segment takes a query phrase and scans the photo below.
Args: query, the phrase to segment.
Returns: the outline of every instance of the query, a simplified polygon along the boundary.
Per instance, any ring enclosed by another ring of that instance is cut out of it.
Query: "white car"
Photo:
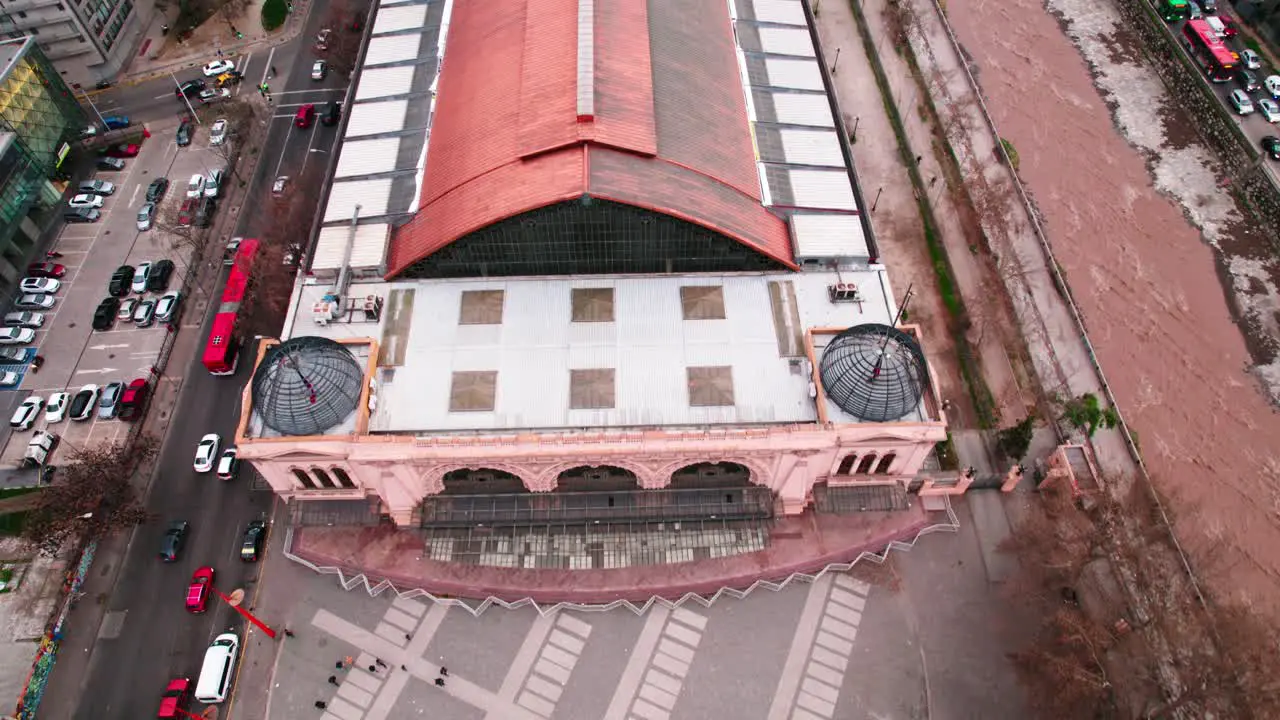
[[[103,207],[104,203],[103,197],[95,194],[84,193],[73,196],[68,202],[68,206],[72,208],[91,208],[95,209]]]
[[[85,421],[91,418],[98,404],[100,388],[94,384],[87,384],[80,389],[72,399],[70,407],[70,416],[71,420],[79,422]]]
[[[1248,94],[1243,90],[1236,89],[1229,94],[1229,101],[1239,116],[1254,113],[1254,106]]]
[[[48,294],[56,292],[59,288],[62,282],[51,278],[27,277],[20,282],[19,289],[21,293],[42,294]]]
[[[218,118],[212,125],[210,129],[210,145],[221,145],[225,142],[226,138],[228,124],[227,120],[223,118]]]
[[[186,197],[194,199],[199,198],[203,195],[205,184],[205,176],[201,174],[193,174],[190,178],[187,188]]]
[[[137,293],[146,293],[147,280],[152,263],[148,261],[137,264],[131,283],[131,291]]]
[[[43,401],[41,397],[33,395],[25,399],[12,416],[10,423],[12,429],[19,430],[27,430],[31,428],[34,423],[39,412],[43,406]]]
[[[215,77],[224,73],[230,72],[234,70],[236,65],[231,61],[223,59],[210,62],[203,67],[203,74],[207,77]]]
[[[195,471],[199,473],[206,473],[212,470],[217,457],[220,444],[220,437],[216,434],[206,434],[200,441],[197,447],[193,466]]]
[[[16,371],[6,371],[0,374],[0,387],[13,387],[17,386],[22,376]]]
[[[64,420],[71,395],[67,392],[57,392],[51,395],[45,410],[45,419],[47,424],[55,424]]]
[[[1272,99],[1259,99],[1256,103],[1258,110],[1269,123],[1275,123],[1280,122],[1280,106]]]
[[[26,344],[33,341],[35,337],[35,331],[28,328],[11,328],[0,328],[0,344]]]
[[[1263,85],[1273,98],[1280,99],[1280,75],[1271,75],[1264,78]]]
[[[1260,56],[1254,51],[1250,49],[1245,49],[1240,52],[1240,57],[1246,68],[1252,70],[1260,69],[1262,64]]]
[[[208,198],[216,198],[219,196],[221,184],[223,180],[223,170],[217,169],[209,172],[205,182],[204,196]]]

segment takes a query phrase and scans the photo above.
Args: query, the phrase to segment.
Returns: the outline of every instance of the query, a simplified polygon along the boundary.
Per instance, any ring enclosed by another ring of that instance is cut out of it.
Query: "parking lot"
[[[21,373],[19,385],[0,392],[0,407],[11,413],[23,399],[35,394],[44,400],[57,391],[75,392],[87,384],[102,387],[114,381],[126,383],[136,378],[151,378],[167,334],[177,329],[160,323],[141,329],[128,320],[116,320],[111,328],[100,332],[92,329],[94,310],[106,296],[109,281],[116,267],[169,258],[175,266],[168,288],[181,290],[191,246],[175,246],[174,238],[158,226],[144,233],[137,230],[136,217],[150,183],[158,177],[167,177],[171,184],[161,203],[159,215],[183,202],[188,177],[224,167],[225,162],[209,149],[206,128],[197,129],[191,146],[180,148],[175,143],[175,123],[148,127],[153,136],[143,142],[138,156],[126,159],[126,167],[120,172],[98,172],[92,177],[114,183],[115,192],[104,198],[100,219],[95,223],[65,224],[51,249],[62,255],[49,260],[67,267],[52,308],[42,311],[46,317],[30,347],[26,363],[0,367]],[[48,429],[60,436],[62,444],[74,448],[123,439],[129,430],[128,421],[98,419],[77,422],[67,419]],[[11,476],[4,484],[28,484],[35,473],[12,473],[20,464],[32,432],[47,428],[43,411],[30,431],[11,431],[7,424],[3,427],[0,473]],[[184,297],[181,319],[183,329],[197,329],[205,302],[191,303]],[[38,353],[44,361],[38,372],[31,370],[30,359]],[[144,296],[157,299],[161,293],[148,292]]]

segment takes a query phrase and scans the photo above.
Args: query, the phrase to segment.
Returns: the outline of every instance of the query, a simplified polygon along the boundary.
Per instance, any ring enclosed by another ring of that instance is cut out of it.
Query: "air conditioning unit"
[[[313,320],[317,325],[326,326],[340,316],[340,310],[336,301],[324,300],[314,302],[312,313]]]
[[[367,295],[363,303],[363,310],[366,321],[373,322],[378,322],[380,318],[384,302],[384,300],[381,296],[371,295]]]
[[[842,283],[833,284],[828,286],[828,291],[830,302],[861,302],[862,298],[855,283]]]

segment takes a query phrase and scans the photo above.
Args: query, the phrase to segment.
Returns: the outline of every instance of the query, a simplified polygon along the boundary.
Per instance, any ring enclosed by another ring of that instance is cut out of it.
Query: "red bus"
[[[213,319],[209,337],[202,358],[203,365],[214,375],[229,375],[235,373],[241,344],[241,340],[238,314],[249,283],[252,266],[259,244],[257,239],[243,239],[238,244],[223,292],[218,310]]]
[[[1234,78],[1240,63],[1238,55],[1227,47],[1224,42],[1206,21],[1199,19],[1185,21],[1183,30],[1184,42],[1190,54],[1202,68],[1210,81],[1217,83],[1227,82]]]

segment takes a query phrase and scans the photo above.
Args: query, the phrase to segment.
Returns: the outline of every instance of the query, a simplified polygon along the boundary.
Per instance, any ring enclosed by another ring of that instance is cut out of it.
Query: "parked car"
[[[195,213],[197,202],[194,198],[186,198],[180,207],[177,219],[180,226],[191,226]]]
[[[38,328],[42,326],[45,319],[45,315],[41,313],[31,312],[10,312],[4,315],[3,324],[6,327],[33,328]]]
[[[193,465],[195,472],[202,473],[206,473],[211,471],[220,446],[220,436],[213,433],[204,435],[198,444]]]
[[[151,268],[148,274],[147,285],[147,290],[151,292],[163,292],[167,290],[170,279],[174,269],[174,264],[171,260],[163,259],[152,264]]]
[[[120,303],[119,299],[115,297],[109,297],[102,300],[95,310],[92,323],[92,329],[99,331],[104,331],[111,328]]]
[[[301,129],[305,129],[311,126],[316,113],[314,103],[306,103],[299,108],[295,115],[295,126]]]
[[[190,178],[187,187],[185,196],[188,198],[200,198],[203,194],[205,183],[205,176],[201,174],[193,174]]]
[[[43,405],[43,399],[39,396],[32,395],[25,399],[19,406],[11,417],[10,425],[12,429],[25,431],[31,428],[35,421]]]
[[[190,120],[184,118],[180,123],[176,133],[176,144],[180,147],[189,146],[191,142],[193,133],[193,126]]]
[[[123,159],[108,157],[99,157],[96,162],[97,170],[110,172],[117,171],[121,171],[125,168],[126,164]]]
[[[46,310],[52,308],[56,302],[52,294],[20,294],[14,301],[13,306],[14,308],[26,310]]]
[[[142,378],[136,378],[127,385],[121,397],[121,409],[120,418],[126,420],[133,419],[141,410],[145,404],[150,387],[146,379]]]
[[[100,153],[108,157],[119,158],[129,158],[136,157],[140,151],[140,146],[137,144],[126,144],[113,145]]]
[[[128,294],[130,286],[135,270],[133,266],[126,265],[122,265],[115,270],[110,280],[108,290],[109,294],[115,297],[122,297]]]
[[[64,265],[51,263],[34,263],[29,265],[27,271],[27,275],[37,277],[44,277],[61,278],[65,275],[67,270]]]
[[[82,182],[78,185],[78,192],[106,196],[112,195],[116,188],[115,184],[102,180],[95,179]]]
[[[1254,112],[1254,106],[1248,94],[1243,90],[1238,89],[1231,92],[1228,97],[1230,103],[1238,114],[1243,116]]]
[[[7,388],[16,387],[19,383],[22,377],[20,373],[16,371],[4,371],[0,373],[0,387]]]
[[[100,218],[101,214],[98,209],[90,208],[68,208],[63,215],[64,221],[70,223],[90,223],[95,222]]]
[[[211,226],[213,213],[216,211],[216,200],[207,197],[198,201],[193,222],[194,226],[203,228]]]
[[[325,110],[321,117],[321,123],[326,126],[333,126],[337,124],[341,117],[341,104],[336,101],[330,101],[327,105]]]
[[[190,97],[192,95],[196,94],[200,91],[205,89],[206,85],[204,81],[199,79],[195,79],[182,83],[175,91],[175,96],[180,99],[184,96]]]
[[[140,263],[136,267],[131,282],[131,291],[135,293],[144,293],[146,289],[148,275],[152,264],[148,260]]]
[[[0,348],[0,361],[11,363],[25,363],[28,359],[28,348],[8,347],[10,348]]]
[[[28,328],[6,327],[0,329],[0,344],[28,344],[35,339],[35,331]]]
[[[126,297],[119,305],[116,315],[116,320],[128,321],[132,319],[133,313],[140,299],[132,297]]]
[[[122,382],[112,382],[105,386],[101,393],[98,405],[98,419],[103,420],[107,420],[114,419],[119,413],[120,409],[119,402],[124,386]]]
[[[162,720],[168,720],[189,717],[188,709],[190,705],[190,695],[193,682],[188,678],[178,678],[170,681],[162,695],[157,717]]]
[[[139,232],[144,232],[150,230],[153,226],[156,213],[156,204],[153,202],[146,202],[139,210],[136,219],[136,226]]]
[[[70,393],[63,391],[52,393],[45,409],[45,418],[46,424],[57,424],[64,420],[69,402],[70,398]]]
[[[1258,99],[1256,105],[1258,110],[1267,122],[1272,123],[1280,122],[1280,106],[1273,100],[1268,98]]]
[[[163,562],[174,562],[178,560],[185,542],[185,538],[189,529],[189,524],[185,521],[173,521],[169,525],[162,540],[159,556]]]
[[[1260,142],[1263,151],[1269,155],[1274,160],[1280,160],[1280,137],[1272,136],[1264,136]]]
[[[196,98],[203,103],[209,103],[217,101],[229,99],[231,96],[231,92],[229,88],[221,88],[201,90]]]
[[[262,521],[251,521],[246,528],[242,540],[240,552],[241,559],[246,562],[255,562],[259,560],[266,535],[266,523]]]
[[[194,573],[188,587],[185,604],[186,609],[192,613],[201,613],[206,612],[214,581],[215,573],[213,567],[205,566],[197,569]]]
[[[225,118],[219,118],[210,126],[210,145],[221,145],[226,141],[228,121]]]
[[[148,187],[146,193],[146,201],[159,203],[158,202],[163,199],[169,185],[169,180],[165,177],[158,177],[151,182]]]
[[[203,74],[207,77],[214,77],[235,70],[235,65],[233,61],[223,59],[219,59],[206,64],[203,68]]]
[[[156,310],[156,321],[163,323],[168,323],[175,319],[181,300],[182,296],[180,291],[171,291],[164,294],[157,303]]]
[[[54,293],[59,289],[61,282],[55,279],[43,277],[28,277],[21,280],[19,286],[20,292],[27,293],[39,293],[43,294]]]
[[[237,450],[233,447],[226,448],[219,458],[216,466],[215,473],[216,477],[222,480],[229,480],[233,479],[238,475],[239,467],[239,462],[237,458]]]
[[[204,192],[204,196],[208,198],[216,198],[220,195],[220,190],[224,177],[224,172],[220,169],[216,169],[210,171],[205,181]]]
[[[323,60],[316,60],[313,64],[311,75],[311,80],[318,81],[324,80],[327,75],[327,63]]]
[[[150,327],[154,322],[154,318],[156,302],[153,298],[146,298],[139,302],[134,311],[133,320],[137,327],[142,328]]]
[[[103,207],[104,201],[100,195],[86,193],[73,196],[68,202],[68,207],[75,208],[99,208]]]
[[[97,403],[99,392],[98,386],[94,384],[86,384],[73,397],[70,407],[70,416],[72,421],[84,421],[90,419]]]

